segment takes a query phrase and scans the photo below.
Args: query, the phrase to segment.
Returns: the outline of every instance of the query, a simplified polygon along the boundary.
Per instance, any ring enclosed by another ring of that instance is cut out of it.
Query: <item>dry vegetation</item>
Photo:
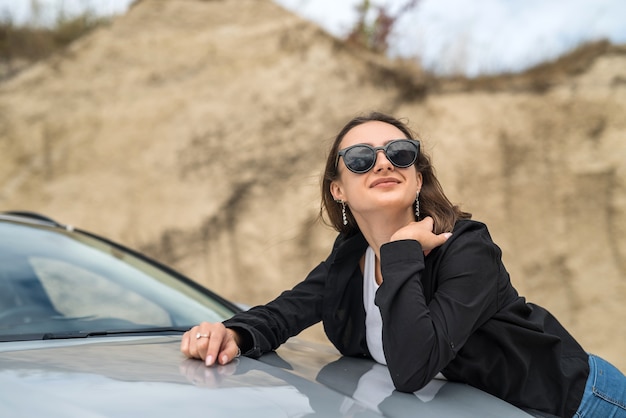
[[[446,92],[482,90],[491,91],[513,90],[542,92],[564,80],[585,70],[596,58],[612,51],[624,51],[626,46],[616,46],[605,40],[583,44],[553,61],[540,64],[521,73],[481,76],[470,78],[464,76],[440,77],[426,71],[413,59],[396,59],[393,63],[381,57],[388,49],[388,38],[395,23],[401,15],[419,4],[419,0],[408,0],[398,13],[392,15],[385,7],[375,7],[367,0],[363,0],[358,7],[359,17],[345,39],[337,41],[337,47],[348,51],[369,63],[375,77],[382,81],[396,85],[403,93],[403,100],[419,99],[430,92]],[[95,16],[91,13],[86,13],[69,19],[60,13],[53,27],[41,27],[32,22],[25,25],[16,25],[9,19],[0,20],[0,81],[16,74],[22,69],[35,62],[63,52],[71,43],[96,29],[111,22],[109,18]],[[365,15],[374,8],[376,17],[371,25],[366,23]]]
[[[61,16],[53,27],[49,28],[38,26],[33,24],[17,25],[10,19],[0,20],[0,80],[13,76],[22,69],[34,62],[45,59],[54,54],[63,52],[66,47],[74,41],[89,33],[98,27],[108,23],[109,19],[97,17],[88,13],[72,18],[66,18]]]

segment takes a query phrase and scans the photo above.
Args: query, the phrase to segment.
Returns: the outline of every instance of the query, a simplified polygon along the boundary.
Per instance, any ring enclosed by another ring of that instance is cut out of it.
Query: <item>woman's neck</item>
[[[404,216],[397,215],[393,216],[388,213],[379,213],[381,214],[371,215],[367,217],[355,217],[360,229],[369,245],[375,252],[377,259],[380,259],[380,247],[389,242],[392,235],[399,229],[407,225],[414,220],[412,214],[408,213]]]

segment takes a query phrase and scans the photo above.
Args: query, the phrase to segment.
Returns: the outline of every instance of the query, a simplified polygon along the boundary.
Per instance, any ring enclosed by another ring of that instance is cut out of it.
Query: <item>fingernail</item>
[[[452,233],[448,232],[443,234],[446,238],[447,239],[452,236]]]
[[[222,358],[222,364],[226,364],[228,361],[228,357],[227,355],[223,355]]]
[[[210,355],[206,357],[205,363],[208,367],[209,366],[212,364],[213,360],[212,356]]]

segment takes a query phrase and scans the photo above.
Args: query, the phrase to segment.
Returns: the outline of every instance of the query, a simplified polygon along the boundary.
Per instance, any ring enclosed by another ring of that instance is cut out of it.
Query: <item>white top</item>
[[[363,300],[366,313],[366,342],[371,355],[376,362],[386,365],[386,358],[383,350],[382,337],[382,331],[383,325],[379,307],[374,302],[375,296],[379,286],[376,282],[375,275],[375,254],[372,248],[368,246],[366,250],[363,276],[364,280],[363,287]],[[435,377],[435,379],[447,380],[440,371]]]
[[[382,319],[379,307],[375,305],[374,300],[376,292],[380,286],[376,283],[375,274],[375,254],[372,248],[368,247],[365,254],[363,293],[363,300],[366,313],[366,340],[369,351],[376,362],[387,365],[383,349],[382,340]]]

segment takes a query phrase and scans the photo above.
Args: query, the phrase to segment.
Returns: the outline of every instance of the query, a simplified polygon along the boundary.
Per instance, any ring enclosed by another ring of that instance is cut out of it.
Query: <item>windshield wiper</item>
[[[189,330],[190,326],[180,327],[173,326],[175,327],[162,327],[140,328],[135,329],[113,330],[89,331],[77,331],[55,332],[44,333],[41,338],[42,340],[63,339],[82,338],[103,336],[116,335],[132,335],[155,334],[178,334],[183,333]]]

